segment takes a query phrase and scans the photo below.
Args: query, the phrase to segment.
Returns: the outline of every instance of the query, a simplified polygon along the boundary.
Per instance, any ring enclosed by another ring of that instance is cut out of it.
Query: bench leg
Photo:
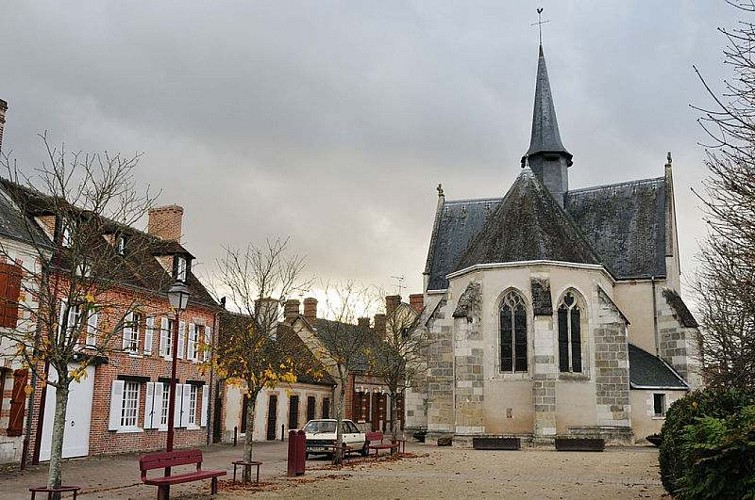
[[[168,485],[160,485],[162,486],[158,486],[158,491],[157,496],[158,500],[169,500],[170,492],[170,486]]]
[[[211,495],[216,495],[217,493],[217,489],[218,479],[217,477],[213,477],[211,480]]]

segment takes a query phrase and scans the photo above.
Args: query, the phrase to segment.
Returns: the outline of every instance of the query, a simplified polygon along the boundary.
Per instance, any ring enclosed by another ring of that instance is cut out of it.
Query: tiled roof
[[[599,260],[588,243],[547,189],[540,182],[529,168],[525,167],[497,208],[488,218],[483,227],[473,239],[455,266],[456,271],[478,264],[546,260],[575,263],[598,264]]]
[[[565,210],[597,255],[601,263],[618,279],[628,279],[642,277],[663,277],[666,273],[665,265],[666,185],[664,178],[657,178],[569,191],[566,196]],[[458,268],[458,261],[471,241],[480,231],[501,202],[500,198],[473,200],[449,201],[439,205],[436,224],[428,253],[426,272],[429,276],[428,290],[440,290],[448,287],[446,276]]]
[[[53,247],[52,243],[40,228],[32,221],[26,218],[10,200],[6,198],[5,193],[0,193],[0,235],[20,242],[43,248],[52,249]]]
[[[123,255],[117,255],[116,250],[104,237],[96,239],[90,246],[91,253],[102,255],[107,252],[105,261],[118,264],[112,270],[117,282],[123,285],[139,288],[149,293],[165,297],[174,280],[170,272],[166,271],[154,256],[172,253],[180,253],[191,256],[189,252],[177,242],[169,242],[131,227],[121,225],[103,217],[99,217],[103,235],[117,232],[127,237],[127,244]],[[48,196],[17,185],[3,178],[0,183],[7,194],[26,211],[29,218],[42,213],[51,213],[55,204]],[[196,276],[190,270],[187,274],[186,282],[191,294],[189,303],[214,308],[219,306]],[[66,250],[62,249],[57,261],[64,266],[66,259]],[[82,217],[91,216],[91,212],[80,210]]]
[[[639,389],[644,388],[688,389],[688,385],[665,363],[659,358],[647,352],[632,344],[628,344],[629,352],[630,381],[631,387]]]
[[[664,277],[666,273],[665,264],[666,242],[666,183],[662,177],[570,191],[566,194],[565,207],[608,269],[618,278],[635,278]]]

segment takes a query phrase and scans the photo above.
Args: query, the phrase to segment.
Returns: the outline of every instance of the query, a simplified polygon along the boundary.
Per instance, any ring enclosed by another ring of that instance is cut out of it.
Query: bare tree
[[[317,334],[320,346],[316,354],[322,363],[329,368],[337,383],[335,408],[337,424],[337,440],[333,460],[336,465],[343,461],[343,442],[342,421],[344,417],[344,402],[350,374],[359,370],[363,371],[368,368],[367,354],[372,334],[367,326],[356,324],[359,317],[364,316],[371,306],[374,296],[369,290],[358,286],[353,282],[327,284],[324,288],[326,314],[330,319],[318,321]]]
[[[60,486],[62,479],[62,452],[64,429],[70,386],[87,376],[87,368],[113,351],[122,350],[121,333],[138,303],[124,295],[110,292],[120,287],[127,272],[125,261],[119,258],[108,239],[131,232],[131,226],[143,217],[156,200],[147,190],[140,192],[133,176],[140,156],[124,157],[120,155],[73,153],[50,145],[47,136],[42,135],[46,158],[33,177],[22,176],[16,162],[3,154],[1,160],[10,178],[2,180],[4,191],[20,209],[32,258],[13,264],[17,250],[8,244],[0,244],[0,253],[9,265],[5,266],[19,283],[20,299],[13,306],[19,308],[21,321],[15,329],[0,329],[0,335],[18,347],[16,352],[37,382],[30,388],[50,386],[56,390],[48,479],[48,487]],[[105,325],[90,320],[96,315],[116,318]]]
[[[308,289],[310,282],[302,278],[305,267],[305,257],[288,253],[288,240],[274,239],[259,247],[250,244],[244,249],[227,249],[224,257],[217,261],[218,273],[215,280],[229,297],[231,305],[237,308],[243,316],[227,316],[221,327],[221,336],[218,348],[212,362],[221,377],[242,382],[248,395],[244,461],[252,461],[253,434],[257,396],[262,389],[274,387],[279,383],[292,384],[296,381],[297,360],[292,356],[291,347],[296,344],[290,336],[295,335],[278,324],[283,303],[292,293]],[[245,483],[251,480],[251,467],[246,467],[243,475]]]
[[[724,62],[735,71],[735,79],[725,82],[725,89],[720,95],[710,87],[696,67],[696,71],[714,103],[710,109],[694,107],[704,115],[698,120],[708,137],[706,148],[706,165],[710,173],[704,184],[704,193],[696,193],[702,201],[709,231],[699,256],[701,265],[694,283],[702,316],[703,336],[702,349],[706,372],[706,382],[711,385],[736,386],[755,384],[755,292],[755,59],[755,27],[750,19],[755,11],[753,0],[730,0],[730,4],[746,17],[734,30],[719,29],[729,43],[724,50]]]
[[[391,436],[394,443],[398,438],[397,415],[397,402],[405,397],[407,389],[414,387],[420,377],[426,369],[425,349],[428,347],[426,330],[422,326],[422,311],[416,311],[406,304],[401,303],[394,311],[387,311],[385,338],[374,337],[370,347],[368,357],[370,365],[370,373],[387,386],[390,398],[389,410],[391,425]],[[396,452],[396,448],[391,451]]]

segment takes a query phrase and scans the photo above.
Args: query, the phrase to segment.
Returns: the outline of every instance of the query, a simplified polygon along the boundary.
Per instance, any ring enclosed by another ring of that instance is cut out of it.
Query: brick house
[[[391,428],[389,392],[387,386],[375,376],[371,375],[368,359],[364,356],[356,361],[354,369],[349,372],[346,382],[347,386],[344,398],[344,418],[352,420],[365,430],[386,432]],[[317,316],[317,299],[307,297],[304,301],[304,310],[302,314],[297,314],[288,317],[292,327],[312,352],[328,351],[323,346],[328,342],[327,335],[322,334],[335,322]],[[423,294],[410,295],[410,303],[402,302],[401,297],[396,295],[386,297],[386,313],[375,314],[370,328],[370,317],[359,318],[356,327],[369,328],[374,336],[374,341],[379,342],[386,337],[386,329],[391,327],[389,319],[394,315],[399,315],[406,311],[415,314],[422,310]],[[399,422],[399,429],[403,430],[405,418],[403,397],[397,401],[397,418]],[[335,367],[328,364],[324,356],[322,360],[337,383],[337,373]]]
[[[175,447],[204,445],[209,438],[212,392],[212,373],[202,368],[207,346],[212,345],[219,307],[191,270],[194,257],[180,244],[183,209],[174,205],[150,210],[147,233],[101,219],[102,239],[88,251],[95,253],[106,252],[118,268],[117,279],[94,298],[94,302],[116,305],[87,317],[80,338],[80,358],[93,357],[97,332],[117,330],[115,338],[111,339],[107,356],[100,356],[86,368],[86,376],[70,387],[63,445],[63,458],[161,449],[165,446],[167,425],[168,389],[171,365],[171,333],[175,319],[167,298],[167,289],[176,281],[183,281],[190,290],[191,296],[187,309],[179,314],[178,377],[175,419],[176,424]],[[25,217],[41,231],[55,249],[53,259],[58,253],[65,259],[69,227],[64,215],[54,212],[44,195],[21,188],[8,181],[2,181],[3,191],[23,208]],[[56,390],[52,385],[35,384],[29,435],[33,462],[49,460]],[[68,307],[61,293],[56,305],[62,326],[66,313],[71,324],[81,323],[79,307]],[[47,279],[60,281],[62,291],[66,288],[66,274],[58,275],[54,264]],[[46,373],[53,381],[58,374],[52,369]],[[69,371],[77,367],[69,364]]]

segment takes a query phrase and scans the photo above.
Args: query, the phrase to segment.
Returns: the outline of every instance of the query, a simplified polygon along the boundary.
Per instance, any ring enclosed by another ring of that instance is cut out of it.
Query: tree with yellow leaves
[[[247,416],[243,460],[252,461],[254,428],[257,398],[262,388],[272,388],[280,384],[289,385],[297,381],[296,373],[313,369],[305,363],[309,357],[297,355],[296,349],[301,342],[287,326],[279,321],[283,303],[288,296],[297,291],[304,291],[310,283],[302,278],[306,261],[302,256],[289,254],[287,248],[288,240],[270,239],[261,247],[250,244],[243,250],[227,248],[224,257],[217,261],[218,273],[215,278],[218,295],[228,294],[229,307],[237,309],[238,313],[223,313],[221,317],[219,342],[212,359],[212,364],[219,376],[232,384],[237,383],[245,389],[247,396]],[[251,478],[251,467],[245,467],[243,479],[247,483]]]
[[[136,305],[127,295],[111,292],[122,287],[126,261],[117,255],[107,237],[126,232],[148,212],[155,200],[147,191],[140,193],[133,175],[140,156],[124,157],[119,155],[70,153],[63,148],[52,147],[44,134],[45,159],[33,177],[24,176],[17,163],[4,154],[0,156],[0,164],[6,169],[6,177],[0,180],[3,192],[19,212],[17,218],[25,229],[20,237],[33,258],[16,259],[18,244],[0,243],[0,255],[6,263],[6,285],[12,282],[19,290],[18,301],[3,304],[5,312],[13,311],[15,328],[0,328],[0,336],[16,346],[16,355],[32,373],[32,382],[26,391],[30,394],[37,387],[51,386],[55,388],[55,405],[48,478],[48,487],[60,486],[62,479],[62,452],[68,397],[71,385],[86,377],[88,368],[122,346],[114,338],[120,335]],[[111,317],[106,328],[90,321],[97,314]],[[29,411],[27,429],[32,415]]]

